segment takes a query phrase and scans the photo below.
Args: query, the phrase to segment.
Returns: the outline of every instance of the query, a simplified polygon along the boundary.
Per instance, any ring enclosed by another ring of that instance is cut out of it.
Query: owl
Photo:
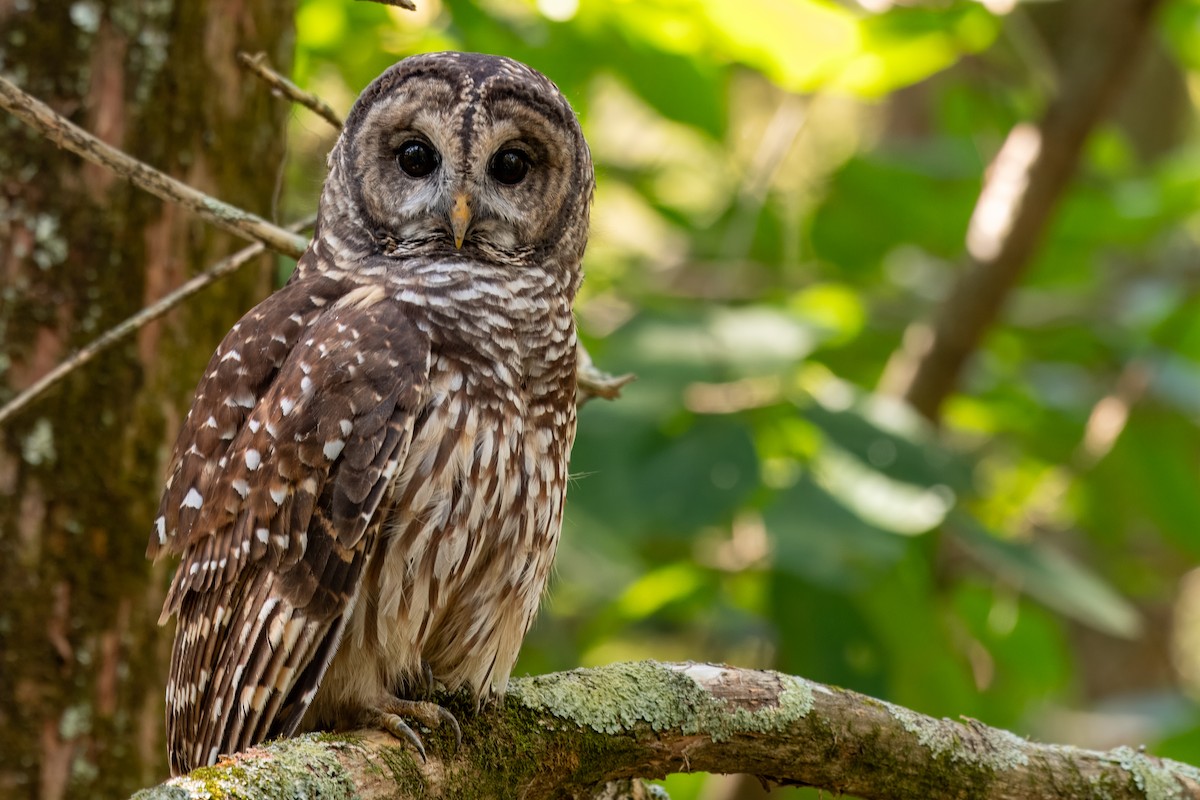
[[[572,109],[551,81],[523,64],[502,57],[450,52],[405,58],[377,78],[358,99],[329,158],[314,238],[287,284],[241,318],[213,354],[177,440],[147,554],[181,556],[162,614],[178,616],[166,697],[169,761],[176,775],[264,740],[301,730],[379,727],[407,740],[425,757],[412,723],[458,725],[450,713],[428,700],[430,687],[469,692],[479,702],[504,691],[522,640],[536,614],[559,538],[575,424],[576,336],[571,309],[579,284],[594,183],[590,154]]]

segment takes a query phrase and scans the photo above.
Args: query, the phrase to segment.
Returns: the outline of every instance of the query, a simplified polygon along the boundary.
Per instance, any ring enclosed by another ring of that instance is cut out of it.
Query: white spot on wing
[[[255,404],[256,400],[252,392],[244,388],[232,397],[233,402],[238,406],[245,408],[253,408]]]
[[[181,507],[200,509],[203,504],[203,499],[199,492],[194,487],[189,490],[182,503]]]

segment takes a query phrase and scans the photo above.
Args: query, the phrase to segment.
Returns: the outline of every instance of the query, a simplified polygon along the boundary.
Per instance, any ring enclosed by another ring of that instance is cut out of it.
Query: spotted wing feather
[[[173,772],[185,771],[269,737],[291,733],[307,707],[338,644],[379,526],[375,511],[406,453],[429,367],[429,341],[405,316],[403,307],[374,287],[347,288],[323,277],[296,281],[252,310],[226,338],[214,356],[179,440],[149,552],[173,551],[183,555],[162,613],[179,615],[167,695],[168,736]]]

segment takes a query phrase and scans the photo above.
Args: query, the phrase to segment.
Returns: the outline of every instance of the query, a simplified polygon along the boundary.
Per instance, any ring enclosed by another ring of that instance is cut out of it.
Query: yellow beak
[[[454,197],[453,205],[450,214],[450,222],[455,241],[455,248],[460,250],[472,217],[467,193],[463,192],[457,192]]]

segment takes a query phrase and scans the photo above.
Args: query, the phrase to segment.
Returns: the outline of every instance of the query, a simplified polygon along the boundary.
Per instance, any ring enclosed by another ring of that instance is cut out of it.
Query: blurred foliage
[[[889,2],[660,0],[419,0],[417,13],[343,0],[303,0],[298,19],[297,81],[346,111],[359,90],[400,56],[444,48],[503,53],[541,69],[559,84],[582,118],[596,161],[599,187],[579,315],[584,338],[601,366],[640,375],[618,403],[592,402],[582,412],[557,578],[517,670],[537,672],[632,658],[712,660],[775,668],[867,692],[936,715],[964,715],[1029,734],[1103,746],[1161,742],[1161,752],[1200,764],[1200,716],[1189,698],[1200,691],[1200,639],[1186,622],[1200,617],[1181,588],[1200,552],[1200,318],[1197,314],[1200,154],[1193,121],[1200,80],[1200,1],[1175,0],[1165,7],[1156,31],[1156,70],[1138,80],[1120,112],[1091,138],[1078,176],[1002,322],[976,357],[939,433],[873,389],[907,324],[928,314],[964,260],[964,232],[988,162],[1014,122],[1035,117],[1052,88],[1064,3]],[[295,214],[314,207],[333,133],[317,118],[295,111],[288,207]],[[668,782],[676,799],[723,796],[716,780],[680,776]],[[1126,420],[1113,393],[1131,373],[1146,379]],[[1154,137],[1136,120],[1157,119]]]

